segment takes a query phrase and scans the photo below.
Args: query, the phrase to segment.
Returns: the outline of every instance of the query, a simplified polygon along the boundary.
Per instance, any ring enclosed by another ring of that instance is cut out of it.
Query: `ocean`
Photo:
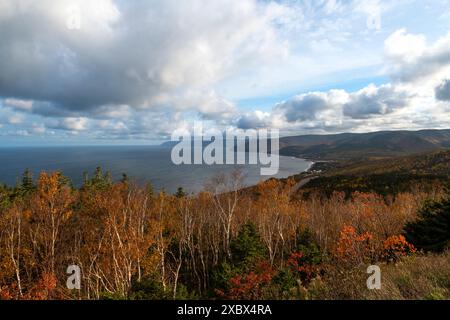
[[[119,180],[125,172],[131,179],[140,183],[150,182],[156,190],[165,190],[172,193],[179,187],[190,193],[201,191],[208,182],[219,174],[229,175],[237,169],[241,171],[244,177],[244,186],[251,186],[270,176],[260,176],[260,165],[174,165],[171,160],[171,148],[155,146],[69,146],[65,147],[0,147],[0,183],[12,186],[16,185],[25,169],[29,169],[36,178],[41,171],[60,171],[71,179],[75,186],[81,186],[83,179],[83,172],[87,172],[91,175],[99,165],[105,171],[110,171],[114,180]],[[280,166],[278,174],[272,177],[278,178],[284,178],[307,170],[312,163],[302,159],[280,156]]]

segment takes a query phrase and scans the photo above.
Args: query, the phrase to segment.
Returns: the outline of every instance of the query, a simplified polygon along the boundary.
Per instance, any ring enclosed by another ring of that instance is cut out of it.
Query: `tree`
[[[405,234],[406,240],[420,250],[438,252],[442,252],[450,247],[450,197],[440,202],[429,202],[419,211],[419,218],[415,221],[406,224],[405,229]]]
[[[251,221],[242,226],[236,238],[232,240],[230,245],[231,251],[232,262],[236,265],[241,265],[246,266],[251,264],[259,260],[264,259],[266,255],[266,251],[256,227]]]
[[[177,192],[176,191],[175,196],[178,198],[182,198],[186,196],[186,194],[183,189],[182,187],[178,187]]]
[[[213,196],[214,204],[218,214],[218,218],[223,230],[223,246],[229,258],[231,258],[230,243],[232,236],[232,228],[238,206],[241,196],[241,190],[243,186],[243,174],[238,170],[236,170],[228,177],[223,174],[220,174],[213,178],[209,185],[206,186]]]
[[[36,187],[33,181],[33,177],[32,172],[28,169],[26,169],[22,176],[22,179],[19,187],[18,188],[19,193],[23,195],[28,194],[35,190],[37,188]]]
[[[97,167],[91,179],[90,180],[87,174],[88,173],[84,173],[84,183],[83,187],[87,188],[91,187],[99,189],[105,189],[113,185],[111,173],[107,170],[104,174],[101,167]]]
[[[34,246],[34,250],[38,255],[38,261],[42,262],[43,272],[54,275],[57,256],[56,251],[64,225],[72,215],[72,207],[74,200],[73,190],[67,184],[67,180],[62,176],[60,172],[55,172],[50,174],[42,172],[39,178],[37,190],[32,199],[32,215],[33,223],[30,232]]]

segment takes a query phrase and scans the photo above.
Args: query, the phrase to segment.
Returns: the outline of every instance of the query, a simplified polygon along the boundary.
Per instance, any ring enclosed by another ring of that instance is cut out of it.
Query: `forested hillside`
[[[448,193],[440,183],[424,188],[419,184],[394,196],[382,196],[374,192],[354,192],[349,196],[342,192],[333,192],[327,196],[312,192],[305,198],[296,196],[296,183],[292,180],[285,181],[271,180],[261,183],[253,189],[240,189],[240,174],[214,179],[204,192],[188,196],[180,189],[175,195],[153,192],[151,186],[138,186],[126,178],[114,184],[99,168],[91,178],[87,177],[83,186],[76,190],[60,172],[42,173],[34,180],[27,172],[16,188],[0,188],[0,299],[183,299],[187,298],[228,299],[450,299],[450,255],[444,251],[449,247]],[[383,289],[373,291],[366,288],[367,266],[378,264],[383,272]],[[82,271],[81,290],[69,290],[66,286],[68,265],[78,265]]]
[[[320,171],[312,180],[301,189],[302,193],[319,192],[330,194],[335,191],[342,191],[348,194],[356,191],[367,192],[375,192],[382,195],[390,195],[402,192],[409,191],[418,185],[432,190],[436,184],[444,184],[450,179],[450,150],[446,150],[436,152],[426,153],[410,156],[399,157],[375,160],[354,160],[338,161],[318,163],[313,166],[313,171]],[[308,173],[299,175],[298,179],[308,175]]]
[[[337,160],[360,159],[368,159],[410,155],[418,153],[436,151],[442,149],[450,148],[450,130],[424,130],[422,131],[385,131],[359,134],[353,133],[348,133],[332,135],[313,135],[286,137],[280,139],[280,154],[290,156],[295,156],[308,159],[319,160]]]

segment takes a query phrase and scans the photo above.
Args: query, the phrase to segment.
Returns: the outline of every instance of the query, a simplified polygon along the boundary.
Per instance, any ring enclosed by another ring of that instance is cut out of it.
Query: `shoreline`
[[[24,163],[22,174],[29,168],[32,173],[35,184],[40,172],[51,172],[58,171],[69,178],[74,188],[79,189],[82,185],[82,175],[84,171],[88,172],[90,177],[94,172],[94,167],[100,167],[103,171],[112,173],[112,183],[120,182],[122,176],[120,172],[125,172],[130,181],[134,181],[140,185],[151,183],[155,190],[165,190],[171,193],[175,193],[180,186],[189,194],[197,194],[204,191],[204,186],[210,182],[216,175],[224,174],[228,175],[232,169],[218,166],[216,169],[206,169],[205,175],[194,177],[190,173],[190,169],[186,167],[178,170],[175,174],[179,177],[176,179],[171,178],[164,182],[162,178],[156,175],[157,179],[147,179],[148,174],[138,174],[123,170],[110,170],[108,165],[91,165],[92,168],[85,169],[82,162],[79,167],[80,169],[78,174],[71,169],[66,171],[65,166],[55,166],[55,168],[48,169],[44,166],[29,167]],[[279,170],[276,175],[270,176],[264,176],[254,173],[259,170],[249,169],[236,167],[235,169],[240,169],[244,177],[242,188],[254,187],[262,181],[266,181],[271,179],[284,180],[299,174],[306,174],[312,169],[317,162],[299,157],[281,155]],[[0,186],[8,188],[14,188],[18,186],[23,177],[19,172],[15,177],[13,182],[11,178],[6,178],[10,173],[5,172],[7,175],[0,182]],[[175,185],[173,180],[179,180]],[[256,167],[249,164],[248,167]],[[194,169],[198,171],[199,167]]]

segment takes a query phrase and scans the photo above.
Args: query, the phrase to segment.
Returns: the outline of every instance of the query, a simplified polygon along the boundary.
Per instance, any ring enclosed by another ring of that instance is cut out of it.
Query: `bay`
[[[175,192],[179,186],[188,192],[198,192],[215,176],[222,174],[229,175],[238,168],[244,176],[244,183],[246,187],[271,177],[260,175],[260,165],[173,165],[170,155],[171,149],[166,147],[156,146],[68,146],[66,147],[0,147],[0,183],[12,186],[19,182],[22,173],[28,168],[36,178],[41,171],[60,171],[71,179],[75,186],[81,186],[83,179],[83,172],[93,173],[98,166],[111,172],[113,179],[119,180],[125,172],[131,179],[140,183],[151,182],[156,191],[163,189],[169,192]],[[284,178],[307,170],[312,163],[302,159],[280,156],[280,168],[278,174],[272,177],[279,178]]]

